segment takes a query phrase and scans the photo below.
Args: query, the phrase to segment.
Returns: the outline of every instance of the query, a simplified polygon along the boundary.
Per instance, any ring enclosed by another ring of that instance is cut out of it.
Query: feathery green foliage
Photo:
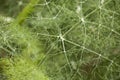
[[[5,53],[5,57],[2,57],[0,63],[0,69],[1,69],[0,73],[8,80],[120,80],[120,62],[119,58],[120,58],[119,52],[120,53],[119,47],[120,49],[120,19],[119,21],[120,15],[120,5],[119,7],[120,0],[39,0],[31,0],[21,12],[19,11],[19,15],[15,19],[7,17],[1,16],[0,19],[0,39],[1,53]],[[10,1],[12,0],[7,0]]]
[[[1,37],[1,42],[2,40],[6,43],[4,45],[3,43],[1,47],[4,51],[4,48],[7,48],[9,52],[11,51],[12,52],[7,54],[9,54],[14,58],[10,59],[12,58],[2,59],[1,58],[1,63],[4,63],[5,67],[2,68],[4,74],[7,76],[8,80],[36,80],[40,79],[44,80],[48,80],[47,76],[44,75],[42,71],[45,71],[37,66],[38,62],[39,61],[41,60],[44,54],[43,54],[41,45],[37,44],[40,43],[32,33],[27,27],[23,28],[25,27],[19,25],[23,20],[24,18],[21,19],[21,17],[26,17],[28,13],[25,9],[24,9],[22,13],[20,13],[20,19],[19,16],[18,16],[17,20],[13,20],[13,22],[12,23],[5,26],[5,24],[2,28],[1,26],[2,30],[4,29],[4,31],[2,31],[3,35],[3,37]],[[6,56],[7,52],[5,52],[0,54],[5,54]],[[32,4],[32,7],[27,6],[27,8],[32,8],[33,6]],[[34,2],[34,1],[31,0],[30,4]],[[8,19],[6,18],[0,18],[3,19]],[[8,34],[9,35],[4,35],[4,34]],[[6,38],[7,36],[7,40]],[[35,77],[32,77],[33,76]]]

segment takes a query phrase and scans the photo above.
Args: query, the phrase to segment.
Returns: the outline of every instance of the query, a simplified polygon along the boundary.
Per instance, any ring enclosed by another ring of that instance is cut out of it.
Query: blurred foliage
[[[120,53],[119,47],[120,49],[120,19],[119,21],[120,15],[120,0],[41,0],[37,3],[38,0],[31,0],[31,4],[28,4],[29,0],[1,0],[0,3],[1,4],[0,9],[0,67],[0,76],[2,80],[120,80],[120,61],[119,59],[120,57],[119,53]],[[36,3],[35,4],[31,6],[32,3]]]
[[[0,13],[6,16],[16,17],[18,14],[19,12],[20,14],[20,12],[26,5],[29,1],[30,0],[1,0],[0,3]]]

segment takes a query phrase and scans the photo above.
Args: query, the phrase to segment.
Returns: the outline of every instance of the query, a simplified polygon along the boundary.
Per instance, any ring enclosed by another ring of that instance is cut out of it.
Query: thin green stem
[[[28,16],[34,9],[34,7],[37,3],[38,5],[39,0],[31,0],[28,4],[22,11],[22,13],[21,11],[19,15],[18,15],[16,20],[15,23],[21,24]]]

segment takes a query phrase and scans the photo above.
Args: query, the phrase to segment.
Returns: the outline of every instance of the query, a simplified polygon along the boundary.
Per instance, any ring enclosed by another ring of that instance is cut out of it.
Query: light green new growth
[[[16,56],[12,59],[4,59],[0,62],[5,64],[5,67],[3,69],[5,75],[7,76],[8,80],[39,80],[39,79],[43,80],[47,80],[49,79],[46,75],[45,76],[43,72],[44,70],[44,65],[43,67],[39,67],[38,64],[44,56],[44,51],[43,53],[42,48],[40,42],[41,41],[38,41],[31,31],[27,28],[19,25],[20,24],[29,16],[29,13],[31,13],[33,9],[34,5],[36,5],[37,4],[39,0],[31,0],[30,2],[23,10],[18,16],[17,19],[13,20],[11,24],[9,24],[7,29],[5,30],[8,30],[9,28],[10,35],[12,39],[13,40],[14,40],[12,44],[17,45],[15,46],[21,47],[22,50],[19,52],[14,52],[13,56]],[[1,19],[4,21],[4,20],[8,18],[0,18]],[[8,41],[10,41],[9,39]],[[12,49],[12,46],[11,47]]]
[[[39,0],[30,0],[29,4],[22,10],[22,13],[21,11],[19,15],[18,15],[15,23],[17,23],[21,24],[28,16],[34,9],[34,7],[37,3],[38,5]]]

